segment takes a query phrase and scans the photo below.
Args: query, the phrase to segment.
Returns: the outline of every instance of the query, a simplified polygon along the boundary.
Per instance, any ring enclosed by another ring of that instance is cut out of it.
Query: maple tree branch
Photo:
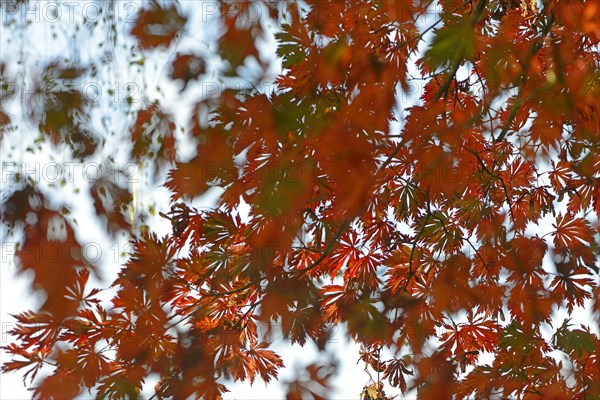
[[[475,252],[478,257],[481,261],[486,269],[489,270],[489,268],[487,264],[481,255],[478,250],[472,243],[469,239],[468,237],[461,237],[463,236],[459,237],[462,241],[466,241]],[[428,214],[439,221],[441,224],[444,231],[447,235],[451,235],[452,237],[456,238],[456,235],[452,235],[448,230],[445,225],[445,223],[443,219],[438,216],[435,215],[431,212],[430,205],[428,202]]]
[[[377,172],[379,172],[386,169],[389,164],[390,164],[394,157],[395,157],[402,147],[402,143],[398,143],[394,150],[393,151],[386,159],[382,165],[380,167]]]
[[[441,97],[442,95],[446,96],[450,86],[461,64],[460,60],[456,60],[453,64],[452,70],[451,71],[446,78],[438,91],[434,97],[433,102],[434,102],[438,101]]]
[[[409,259],[409,274],[407,278],[407,280],[404,286],[403,290],[406,291],[411,279],[414,277],[414,274],[412,266],[414,257],[415,249],[418,241],[421,237],[423,234],[430,216],[430,215],[431,214],[427,213],[423,224],[420,230],[414,240],[413,244],[411,248],[411,251]]]
[[[465,146],[462,147],[473,155],[477,160],[481,166],[483,170],[487,173],[493,178],[499,180],[502,186],[504,192],[511,216],[513,223],[516,221],[515,216],[513,211],[512,202],[510,199],[506,185],[503,178],[495,174],[488,169],[483,161],[479,156],[477,152]]]
[[[442,95],[446,96],[452,82],[455,78],[455,76],[462,63],[462,61],[459,54],[453,62],[453,65],[451,71],[448,75],[438,91],[434,97],[433,102],[438,101]],[[471,22],[471,26],[474,28],[477,24],[481,18],[486,5],[488,0],[480,0],[472,16]]]
[[[442,93],[442,89],[446,86],[449,86],[457,71],[460,66],[460,62],[456,62],[456,64],[453,68],[453,73],[448,77],[446,82],[442,85],[435,97],[434,102],[438,100]],[[480,19],[488,0],[481,0],[473,17],[472,25],[475,26]],[[402,147],[402,143],[398,143],[394,150],[392,152],[386,159],[377,172],[379,172],[387,167],[400,150]],[[437,22],[433,24],[418,36],[399,44],[398,47],[401,47],[414,40],[419,40],[430,30],[444,20],[441,18]],[[452,13],[456,12],[466,5],[470,1],[466,1],[451,12]]]
[[[318,259],[314,261],[311,265],[301,269],[295,270],[289,272],[290,276],[292,274],[303,273],[313,269],[319,265],[331,252],[335,244],[340,238],[343,233],[350,223],[350,218],[346,218],[342,223],[340,227],[332,239],[328,243],[322,254],[320,255]]]
[[[489,268],[487,264],[476,247],[475,247],[469,239],[470,238],[464,238],[471,247],[475,252],[478,257],[479,258],[486,269],[487,270],[489,270]]]
[[[416,40],[418,42],[430,31],[445,20],[441,17],[440,19],[428,27],[422,32],[418,35],[411,38],[405,40],[399,43],[394,47],[389,50],[394,51],[399,49],[404,46]],[[472,0],[466,0],[461,4],[449,12],[452,14],[458,11],[467,5]],[[424,11],[417,15],[417,19],[421,15]],[[432,0],[427,7],[433,2]],[[483,0],[483,2],[487,2],[487,0]]]
[[[214,298],[228,295],[238,293],[265,279],[265,277],[259,279],[252,281],[242,286],[242,287],[222,292],[213,292],[201,295],[201,297],[197,299],[197,301],[184,308],[179,310],[170,316],[168,317],[166,321],[169,321],[197,307],[197,309],[187,315],[180,320],[173,323],[165,328],[168,330],[176,326],[180,323],[184,321],[204,306],[205,306],[202,302],[202,300],[212,297]]]
[[[543,397],[541,392],[537,389],[531,380],[528,373],[526,371],[525,374],[524,373],[526,379],[533,391],[529,392],[531,393],[539,395],[539,396]],[[528,391],[526,390],[525,390],[526,392]]]
[[[336,234],[328,243],[320,257],[307,267],[297,270],[290,271],[288,275],[303,273],[315,268],[328,256],[333,249],[334,246],[350,223],[350,219],[346,218],[342,223]],[[198,300],[199,302],[208,297],[216,297],[229,295],[241,292],[268,278],[266,277],[262,277],[249,282],[238,288],[225,291],[208,293],[201,296]],[[185,308],[180,310],[169,317],[167,320],[168,321],[189,311],[199,304],[198,303],[194,303]],[[167,330],[172,328],[180,323],[194,313],[192,312],[182,319],[168,326]],[[202,307],[202,302],[199,309]]]
[[[484,106],[485,112],[489,118],[489,120],[488,121],[482,120],[482,124],[483,123],[489,122],[490,126],[490,133],[492,137],[492,139],[495,143],[496,138],[494,136],[494,127],[493,122],[495,119],[492,115],[490,111],[490,110],[494,110],[495,111],[491,106],[491,104],[490,104],[485,107]],[[478,77],[479,81],[478,81],[481,85],[482,91],[485,91],[484,80],[476,64],[473,64],[473,68],[475,72]],[[485,94],[484,92],[484,95],[482,99],[483,100],[484,100]],[[482,100],[482,105],[486,106],[485,105]]]
[[[200,302],[204,299],[210,297],[217,297],[229,295],[241,292],[268,278],[266,277],[262,277],[249,282],[238,288],[226,291],[206,293],[199,298],[197,303],[192,304],[180,310],[166,319],[168,321],[189,311],[198,306],[198,302]],[[290,271],[288,275],[303,273],[315,268],[330,254],[334,246],[350,223],[350,219],[346,218],[342,223],[336,234],[328,243],[326,247],[318,259],[314,261],[311,265],[302,269]],[[195,312],[198,310],[196,310],[189,314],[184,318],[166,327],[166,330],[170,329],[182,322]],[[202,306],[202,303],[200,303],[199,310]]]
[[[234,294],[241,292],[247,289],[253,285],[262,281],[266,279],[266,277],[262,277],[249,282],[246,284],[238,288],[222,292],[212,292],[205,296],[215,297]]]
[[[507,188],[503,179],[499,177],[497,178],[501,183],[506,199],[513,222],[513,224],[516,220],[515,216],[513,211],[512,202],[510,199]]]
[[[511,111],[499,135],[495,140],[495,142],[499,142],[503,140],[508,133],[508,131],[522,105],[521,99],[519,98],[520,94],[517,94],[517,97],[511,108]]]
[[[430,216],[438,220],[441,224],[445,234],[451,236],[455,238],[455,235],[450,234],[450,233],[446,227],[444,221],[441,217],[434,215],[431,210],[430,203],[428,203],[427,206],[427,211]],[[439,212],[441,211],[437,210],[435,210]]]
[[[264,301],[264,298],[252,304],[246,305],[249,309],[232,325],[232,329],[237,327],[241,324],[243,320],[245,320],[252,311],[259,305]]]
[[[528,75],[524,74],[520,83],[519,86],[515,101],[511,107],[511,111],[499,135],[495,140],[496,143],[503,141],[508,134],[511,125],[524,102],[520,97],[522,91],[526,84],[528,79]],[[554,15],[551,14],[547,24],[545,24],[542,30],[542,34],[534,44],[531,52],[529,56],[525,61],[523,67],[523,71],[528,71],[531,61],[543,46],[543,41],[549,33],[554,21]]]
[[[424,36],[426,34],[431,30],[433,29],[443,21],[443,19],[441,18],[433,24],[431,25],[418,35],[411,38],[405,40],[397,44],[397,45],[390,49],[390,51],[393,51],[398,50],[408,44],[416,40],[417,44]],[[464,5],[464,4],[457,8],[457,10],[465,6]]]

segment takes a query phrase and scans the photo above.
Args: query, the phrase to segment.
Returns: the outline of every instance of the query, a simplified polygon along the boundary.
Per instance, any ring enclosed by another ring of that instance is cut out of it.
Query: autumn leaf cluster
[[[154,101],[136,111],[130,127],[131,157],[168,170],[164,184],[171,192],[171,208],[161,213],[173,226],[166,238],[130,225],[126,211],[132,193],[109,180],[98,181],[92,189],[95,212],[106,220],[107,231],[129,230],[134,236],[131,253],[110,288],[99,290],[87,284],[94,267],[75,255],[82,251],[69,218],[55,209],[42,192],[30,184],[6,197],[5,204],[19,205],[2,218],[11,229],[24,228],[18,268],[35,272],[35,285],[48,295],[40,309],[15,315],[14,341],[4,349],[15,357],[3,365],[3,372],[21,370],[33,381],[42,368],[52,372],[34,385],[35,398],[70,397],[92,389],[98,398],[136,398],[149,374],[157,374],[156,398],[218,398],[227,390],[223,380],[272,382],[284,362],[260,336],[258,327],[279,324],[285,338],[301,346],[312,340],[324,352],[335,327],[343,326],[349,337],[362,347],[361,361],[387,385],[387,394],[416,390],[420,398],[597,398],[600,394],[600,342],[597,331],[571,322],[573,310],[586,308],[594,328],[600,315],[598,274],[600,199],[600,53],[600,7],[594,1],[552,0],[536,3],[501,0],[457,1],[314,1],[261,4],[268,14],[252,22],[243,15],[255,2],[222,2],[221,21],[225,31],[217,43],[225,77],[237,75],[249,58],[267,69],[255,42],[267,36],[265,19],[276,25],[277,56],[282,68],[273,91],[228,91],[196,102],[184,132],[195,147],[194,156],[182,159],[174,114],[165,105]],[[151,2],[130,30],[143,52],[163,52],[176,45],[179,35],[194,29],[178,7]],[[66,108],[38,110],[39,129],[55,142],[80,140],[72,132],[87,110],[72,94]],[[334,366],[314,363],[296,381],[288,382],[288,399],[327,398]],[[169,77],[187,90],[206,73],[206,60],[192,51],[175,55]],[[208,210],[195,207],[192,200],[214,190],[220,193],[218,205]],[[64,246],[60,260],[38,257],[41,247]],[[66,226],[67,240],[54,239],[49,232],[56,218]],[[398,99],[419,86],[414,103],[405,108]],[[55,74],[80,73],[64,66],[54,65]],[[376,384],[364,388],[368,396],[381,390]],[[98,299],[106,292],[111,296],[108,304]],[[37,222],[23,223],[32,212]]]

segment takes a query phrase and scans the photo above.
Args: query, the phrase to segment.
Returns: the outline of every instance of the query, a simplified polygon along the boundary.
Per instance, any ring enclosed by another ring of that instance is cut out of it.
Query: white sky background
[[[116,2],[115,15],[120,28],[118,43],[128,46],[115,49],[116,59],[99,74],[104,80],[88,80],[90,90],[101,86],[100,102],[102,106],[93,111],[93,126],[101,133],[105,125],[115,133],[96,160],[100,163],[108,152],[123,166],[127,161],[128,147],[119,144],[118,138],[132,122],[131,117],[123,119],[124,113],[111,111],[115,106],[122,111],[128,83],[141,90],[147,84],[145,92],[149,99],[159,98],[163,107],[174,114],[180,126],[186,127],[193,102],[216,86],[223,88],[223,83],[209,77],[202,83],[190,83],[182,96],[179,92],[179,84],[172,84],[167,76],[176,51],[193,51],[208,55],[214,52],[214,39],[220,32],[213,12],[216,2],[207,0],[182,0],[181,5],[188,18],[185,36],[167,51],[148,52],[133,58],[146,57],[146,65],[138,71],[129,66],[129,47],[135,42],[124,33],[131,27],[123,20],[134,21],[142,1],[121,0]],[[60,16],[52,13],[57,2],[31,0],[28,14],[17,14],[18,20],[33,20],[25,31],[4,25],[7,15],[3,14],[0,29],[0,60],[9,65],[10,74],[24,72],[26,81],[53,57],[79,57],[81,64],[96,58],[101,50],[99,43],[107,40],[103,26],[96,27],[92,37],[84,27],[71,39],[67,39],[84,14],[94,20],[97,9],[94,4],[107,4],[86,0],[67,2],[59,6]],[[124,261],[121,251],[125,250],[126,237],[121,237],[118,242],[102,234],[104,229],[94,212],[92,201],[87,192],[86,165],[76,165],[71,176],[63,175],[69,183],[61,190],[51,188],[44,192],[56,195],[49,199],[56,204],[66,204],[72,209],[79,224],[78,237],[82,243],[95,243],[89,250],[102,249],[101,268],[104,280],[96,284],[100,287],[108,287]],[[48,166],[51,162],[63,163],[71,160],[68,151],[58,152],[48,146],[34,153],[26,151],[34,139],[32,127],[19,123],[19,129],[3,141],[0,156],[2,163],[1,189],[3,198],[10,190],[7,184],[11,169],[7,169],[7,162],[26,162],[26,173],[43,187],[48,187],[56,176],[56,171]],[[2,237],[2,263],[0,271],[0,320],[2,324],[2,345],[7,344],[8,337],[5,333],[14,319],[8,315],[36,308],[41,299],[30,291],[31,275],[15,275],[16,269],[11,257],[11,243]],[[348,342],[341,332],[330,346],[339,363],[333,398],[344,399],[358,398],[363,386],[369,383],[369,377],[358,360],[358,347]],[[304,347],[291,346],[277,339],[272,347],[283,357],[286,368],[280,371],[280,382],[294,378],[296,367],[308,365],[318,357],[315,346],[309,343]],[[142,172],[133,176],[140,181],[136,185],[138,210],[154,206],[157,211],[169,211],[168,191],[160,186],[164,179],[154,182]],[[248,383],[229,384],[225,399],[279,399],[284,397],[284,387],[276,382],[266,386],[259,380],[252,386]],[[0,399],[26,399],[32,396],[23,386],[20,373],[0,375]],[[415,103],[424,81],[412,82],[414,92],[399,97],[399,115],[403,115],[402,110]],[[170,232],[170,224],[162,218],[150,217],[147,223],[160,236]],[[271,34],[261,46],[261,53],[268,59],[273,57],[276,44]],[[24,107],[18,100],[4,105],[15,120],[22,115]],[[215,197],[213,193],[194,202],[197,207],[214,206]],[[590,323],[589,314],[581,309],[575,311],[573,321]],[[431,13],[418,20],[422,30],[435,22],[435,14]],[[535,231],[541,235],[551,230],[551,219],[546,219]],[[16,66],[22,50],[25,54],[26,70]],[[252,75],[252,64],[248,62],[241,76]],[[192,146],[183,147],[179,155],[191,156]],[[272,79],[277,75],[279,66],[276,62],[269,72]],[[399,395],[399,391],[386,388],[387,395]],[[219,66],[213,58],[209,63],[209,70]],[[145,389],[151,390],[156,381],[149,380]],[[133,100],[141,100],[144,93],[140,90]],[[8,360],[5,354],[0,353],[0,363]],[[411,67],[410,73],[418,78],[419,72]],[[396,134],[400,129],[396,123],[391,129]],[[116,91],[112,96],[107,93],[108,87]],[[266,81],[259,89],[270,87]],[[563,315],[555,320],[562,324]],[[592,330],[598,333],[598,328],[592,325]],[[491,359],[482,355],[481,361]],[[83,189],[76,194],[75,187]]]

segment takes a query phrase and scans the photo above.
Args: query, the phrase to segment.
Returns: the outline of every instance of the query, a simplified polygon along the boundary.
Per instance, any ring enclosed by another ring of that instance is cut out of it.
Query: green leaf
[[[287,30],[290,29],[289,25],[282,26],[284,31],[276,34],[275,36],[278,42],[277,54],[282,60],[282,66],[287,69],[296,64],[302,61],[305,57],[303,50],[299,44],[297,39],[292,36]]]
[[[424,61],[434,69],[445,66],[453,65],[458,62],[472,59],[475,52],[475,41],[473,28],[470,22],[466,19],[460,23],[444,27],[438,30],[431,46],[425,54]]]
[[[553,337],[554,345],[559,349],[570,355],[580,356],[591,353],[595,351],[595,337],[590,333],[580,329],[571,330],[568,318],[557,331]]]

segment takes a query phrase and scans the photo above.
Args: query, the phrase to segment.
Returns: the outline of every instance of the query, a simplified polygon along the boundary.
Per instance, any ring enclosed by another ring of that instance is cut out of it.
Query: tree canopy
[[[312,340],[322,352],[337,326],[361,347],[360,358],[378,379],[358,396],[371,400],[415,390],[419,398],[598,398],[600,394],[600,290],[598,268],[600,237],[600,8],[597,2],[577,0],[518,1],[508,0],[349,0],[191,2],[217,18],[212,24],[192,18],[178,2],[149,1],[129,14],[113,0],[96,4],[98,12],[66,27],[67,41],[98,40],[93,58],[59,54],[35,60],[38,70],[27,68],[26,55],[2,56],[0,126],[3,147],[33,139],[25,154],[56,154],[80,165],[101,160],[95,178],[75,183],[84,196],[78,205],[56,196],[70,186],[61,181],[48,185],[15,168],[3,184],[2,215],[4,234],[16,242],[14,259],[20,271],[33,271],[32,289],[44,294],[39,308],[18,313],[6,351],[12,355],[1,371],[20,371],[36,398],[71,398],[88,391],[98,398],[137,398],[151,373],[160,377],[153,398],[219,398],[226,391],[225,380],[274,381],[284,361],[258,333],[257,326],[278,326],[287,339],[302,346]],[[74,210],[89,204],[107,235],[129,234],[128,254],[115,280],[104,286],[94,284],[103,271],[85,256],[87,222],[76,219]],[[288,399],[326,399],[335,365],[315,363],[288,386]],[[125,182],[129,166],[147,169],[157,194],[170,196],[168,208],[149,207],[132,214],[137,191]],[[40,35],[21,15],[32,1],[2,1],[3,31],[14,30],[8,42]],[[142,99],[135,99],[136,86],[110,85],[106,77],[126,70],[142,78],[146,89]],[[198,30],[215,31],[212,43],[179,47]],[[171,88],[152,86],[152,60],[159,60]],[[172,229],[168,236],[157,236],[148,220],[155,217],[168,220]],[[571,314],[582,307],[590,314],[589,326],[572,323]],[[42,89],[26,92],[15,83],[27,80]],[[197,200],[218,197],[213,207],[199,207]],[[20,165],[14,151],[3,169]],[[92,100],[96,86],[109,104]]]

